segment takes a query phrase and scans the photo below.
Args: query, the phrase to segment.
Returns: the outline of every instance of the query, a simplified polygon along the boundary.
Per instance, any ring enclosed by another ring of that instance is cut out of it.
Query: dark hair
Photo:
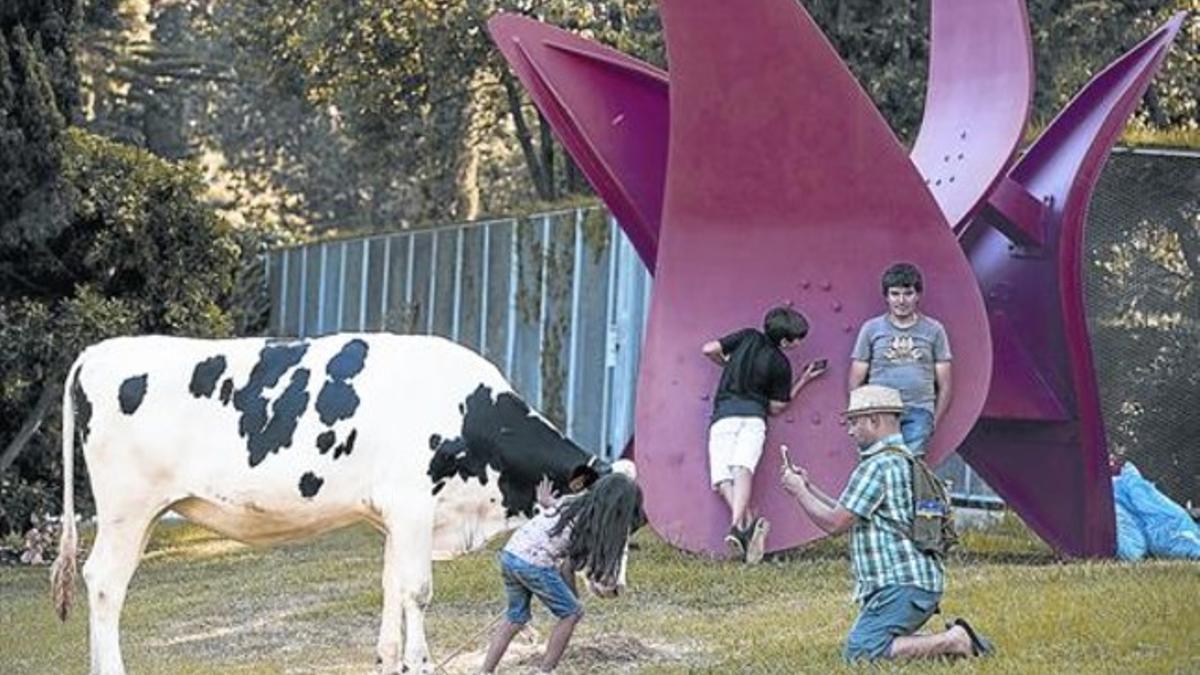
[[[589,578],[598,583],[611,584],[615,582],[629,535],[645,522],[642,507],[642,493],[636,483],[623,474],[609,474],[597,481],[589,492],[566,502],[560,511],[559,520],[550,531],[551,536],[559,535],[569,524],[571,529],[567,554],[573,568],[578,570],[587,569]]]
[[[914,265],[910,263],[896,263],[887,268],[883,274],[881,283],[883,296],[887,296],[889,288],[912,288],[919,293],[923,292],[923,280],[920,270]]]
[[[777,346],[783,339],[798,340],[803,338],[808,334],[809,327],[806,318],[799,312],[789,306],[780,306],[769,310],[763,319],[763,330],[772,344]]]

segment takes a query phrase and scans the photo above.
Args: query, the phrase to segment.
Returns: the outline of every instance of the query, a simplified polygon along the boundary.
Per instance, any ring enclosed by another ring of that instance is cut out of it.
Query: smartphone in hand
[[[788,446],[785,444],[780,444],[780,451],[783,466],[795,473],[795,466],[790,462],[790,458],[788,452]]]

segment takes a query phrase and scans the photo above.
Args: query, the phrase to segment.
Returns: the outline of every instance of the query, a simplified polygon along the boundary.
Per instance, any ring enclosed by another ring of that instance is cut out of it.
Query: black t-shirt
[[[721,351],[729,357],[723,369],[714,399],[713,422],[726,417],[742,416],[767,417],[769,400],[785,402],[789,401],[792,382],[792,371],[790,363],[778,346],[771,343],[765,334],[755,329],[748,328],[720,338]]]

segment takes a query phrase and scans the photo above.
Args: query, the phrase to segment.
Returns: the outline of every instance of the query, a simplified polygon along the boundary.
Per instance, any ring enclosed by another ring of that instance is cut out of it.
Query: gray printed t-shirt
[[[852,359],[869,363],[868,383],[886,386],[899,390],[905,406],[924,409],[933,412],[936,400],[934,364],[951,361],[952,357],[947,334],[941,323],[922,314],[916,323],[907,328],[896,328],[886,314],[866,321],[861,328],[852,353]]]

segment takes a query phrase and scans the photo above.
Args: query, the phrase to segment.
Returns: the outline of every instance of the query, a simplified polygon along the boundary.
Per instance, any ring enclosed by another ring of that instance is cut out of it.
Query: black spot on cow
[[[90,422],[92,415],[92,406],[79,380],[81,369],[77,369],[71,386],[73,414],[77,437],[82,444],[86,444],[90,429]]]
[[[247,439],[250,467],[257,466],[268,454],[290,446],[299,418],[306,408],[310,397],[306,390],[310,374],[309,370],[301,368],[295,371],[287,388],[271,405],[271,413],[268,417],[268,401],[263,395],[264,391],[276,385],[287,371],[298,364],[308,349],[307,343],[290,342],[279,344],[268,343],[262,350],[246,384],[233,395],[234,408],[242,413],[239,422],[239,434]]]
[[[328,430],[319,434],[316,441],[316,445],[322,455],[323,454],[327,453],[334,443],[336,439],[336,435],[332,430]]]
[[[439,439],[427,472],[435,484],[435,494],[443,482],[455,476],[465,480],[474,478],[486,484],[488,468],[499,473],[498,485],[507,515],[531,515],[536,484],[547,475],[559,490],[565,492],[572,477],[607,470],[607,466],[569,440],[541,417],[533,413],[524,401],[511,392],[504,392],[493,398],[491,389],[481,384],[460,407],[464,412],[461,436],[451,439]]]
[[[318,477],[312,472],[306,472],[301,478],[299,485],[300,494],[305,498],[311,499],[318,493],[324,483],[324,479]]]
[[[195,366],[189,387],[191,394],[197,398],[204,397],[210,399],[215,390],[216,384],[226,367],[226,359],[219,355],[204,360]]]
[[[360,400],[349,380],[363,370],[369,346],[362,339],[354,339],[345,344],[339,352],[327,364],[326,371],[328,378],[318,395],[315,407],[324,425],[331,426],[337,421],[351,417],[359,405]]]
[[[231,399],[233,392],[233,382],[231,378],[227,378],[223,381],[220,393],[220,400],[223,405],[228,405]]]
[[[140,406],[144,399],[146,393],[148,378],[147,374],[131,377],[123,381],[119,388],[119,402],[122,412],[127,415],[132,415]]]
[[[337,460],[340,456],[351,454],[357,437],[357,430],[353,428],[347,438],[334,450],[333,459]]]
[[[431,450],[437,450],[443,439],[442,439],[441,435],[435,433],[431,435],[429,441],[429,445]]]

